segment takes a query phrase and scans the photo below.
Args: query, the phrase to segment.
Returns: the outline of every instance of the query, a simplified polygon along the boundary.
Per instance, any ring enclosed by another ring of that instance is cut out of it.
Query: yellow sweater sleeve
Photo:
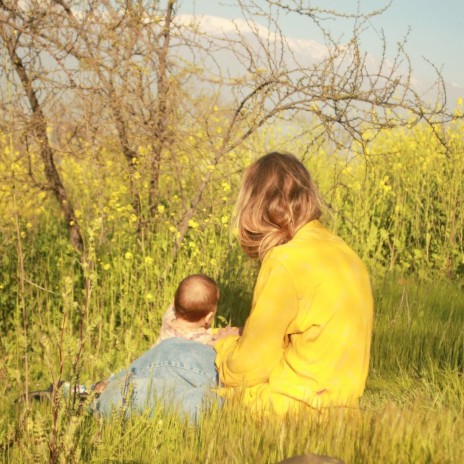
[[[226,386],[253,386],[267,381],[272,370],[281,359],[287,343],[285,336],[289,325],[295,317],[298,310],[298,298],[291,274],[284,266],[274,259],[270,258],[265,260],[260,271],[256,285],[251,313],[247,320],[241,337],[228,337],[219,341],[215,346],[217,352],[216,361],[221,381]]]

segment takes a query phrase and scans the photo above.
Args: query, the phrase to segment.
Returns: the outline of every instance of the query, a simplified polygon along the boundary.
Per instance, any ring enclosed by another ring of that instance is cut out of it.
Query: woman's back
[[[300,229],[292,240],[269,251],[263,261],[256,285],[252,310],[240,340],[226,340],[217,344],[217,363],[223,383],[232,386],[247,385],[246,398],[253,398],[264,405],[271,402],[275,410],[283,413],[302,402],[312,407],[334,405],[355,406],[364,389],[367,374],[372,326],[373,304],[368,274],[359,257],[340,239],[321,226],[320,221],[312,221]]]

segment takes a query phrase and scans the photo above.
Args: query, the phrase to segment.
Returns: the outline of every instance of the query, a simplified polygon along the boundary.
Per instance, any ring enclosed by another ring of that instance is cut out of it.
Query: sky
[[[447,86],[449,107],[455,108],[458,97],[464,97],[464,0],[393,0],[391,6],[381,15],[370,20],[372,28],[363,34],[363,48],[374,55],[379,53],[378,46],[378,31],[383,30],[387,39],[389,54],[393,56],[397,43],[409,32],[406,49],[412,63],[414,77],[424,88],[431,83],[434,76],[432,68],[424,59],[429,60],[440,70]],[[186,14],[206,15],[229,19],[241,17],[239,8],[231,6],[235,0],[182,0],[179,13]],[[305,20],[282,14],[280,21],[280,26],[287,37],[293,39],[307,39],[320,40],[314,28]],[[344,12],[356,12],[358,0],[303,0],[303,3]],[[348,21],[337,20],[327,24],[335,34],[349,37],[351,26]],[[377,9],[387,4],[387,0],[359,0],[363,12]],[[262,3],[262,0],[253,0],[257,3]]]

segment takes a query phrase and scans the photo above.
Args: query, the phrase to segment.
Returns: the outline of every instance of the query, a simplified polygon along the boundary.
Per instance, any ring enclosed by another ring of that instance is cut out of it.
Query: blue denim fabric
[[[148,410],[151,415],[158,405],[167,408],[175,408],[179,413],[189,415],[193,422],[197,420],[202,409],[209,401],[218,400],[210,390],[218,385],[218,376],[215,366],[215,350],[210,346],[193,341],[177,338],[169,338],[147,351],[137,359],[126,369],[111,377],[106,388],[98,399],[95,406],[96,411],[105,417],[110,416],[114,409],[124,407],[126,414],[141,413]]]

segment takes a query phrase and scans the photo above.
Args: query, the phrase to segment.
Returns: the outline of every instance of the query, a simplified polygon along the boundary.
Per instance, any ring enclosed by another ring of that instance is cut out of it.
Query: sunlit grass
[[[153,417],[114,418],[108,421],[97,419],[61,400],[57,408],[47,405],[36,405],[28,412],[13,402],[22,386],[21,376],[15,381],[11,371],[4,373],[7,383],[2,389],[0,436],[3,462],[49,462],[49,445],[55,432],[55,462],[135,462],[139,463],[190,462],[274,463],[288,456],[310,452],[339,457],[350,463],[406,462],[456,463],[464,461],[464,445],[461,432],[464,426],[463,333],[464,311],[464,294],[459,286],[444,282],[420,283],[411,278],[406,280],[390,276],[385,279],[375,279],[376,316],[371,367],[367,388],[359,411],[334,410],[324,414],[307,411],[299,417],[282,421],[266,417],[255,417],[238,404],[226,405],[223,410],[208,412],[197,427],[173,415],[158,410]],[[82,378],[98,377],[136,356],[148,346],[152,339],[138,332],[135,323],[123,325],[129,336],[105,326],[98,357],[94,346],[88,345],[86,355],[91,362],[82,365]],[[236,315],[233,305],[239,287],[243,293],[240,298],[249,299],[254,269],[247,264],[240,267],[240,272],[225,269],[216,277],[224,277],[222,309],[232,323],[240,323],[245,315],[244,306]],[[32,371],[36,377],[35,386],[46,386],[45,378],[49,380],[46,363]],[[159,288],[161,302],[169,299],[179,271],[173,270],[172,278],[163,289]],[[131,304],[127,299],[126,315],[137,315],[139,300]],[[33,356],[37,346],[31,346],[31,365],[39,361]],[[94,363],[100,355],[105,359],[107,367]],[[53,432],[53,410],[58,414]],[[106,333],[113,333],[114,338],[107,339]],[[4,357],[7,346],[2,340]],[[68,348],[67,355],[72,356],[72,348]],[[46,351],[42,351],[41,356],[47,357]],[[153,325],[153,338],[157,335]]]

